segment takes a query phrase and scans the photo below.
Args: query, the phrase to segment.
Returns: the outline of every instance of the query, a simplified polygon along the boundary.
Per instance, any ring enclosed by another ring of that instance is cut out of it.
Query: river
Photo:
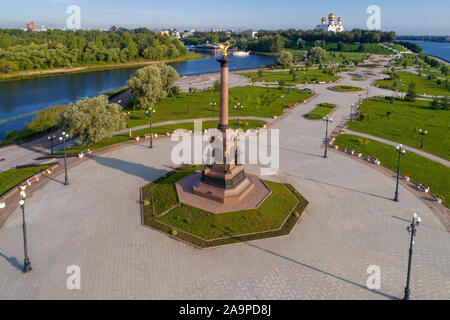
[[[421,41],[405,40],[401,40],[404,41],[411,42],[416,44],[422,47],[423,51],[423,53],[442,59],[448,62],[450,62],[450,42],[437,42]]]
[[[0,82],[0,139],[4,138],[6,133],[13,130],[22,130],[34,119],[36,112],[60,104],[69,104],[86,97],[92,97],[116,90],[126,86],[127,81],[137,68],[124,68],[66,74],[46,77]],[[220,72],[220,66],[215,57],[205,55],[202,59],[171,63],[181,76],[215,72]],[[231,56],[230,71],[255,68],[274,63],[274,58],[270,56],[258,55],[252,55],[244,57]]]

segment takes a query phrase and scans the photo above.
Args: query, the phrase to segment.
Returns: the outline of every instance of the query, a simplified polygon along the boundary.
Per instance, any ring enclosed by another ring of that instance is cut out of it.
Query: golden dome
[[[324,17],[320,20],[325,21],[326,21],[326,18]]]
[[[342,18],[340,17],[339,16],[338,21],[342,21]]]
[[[328,17],[329,20],[335,20],[335,15],[332,13],[330,13]]]

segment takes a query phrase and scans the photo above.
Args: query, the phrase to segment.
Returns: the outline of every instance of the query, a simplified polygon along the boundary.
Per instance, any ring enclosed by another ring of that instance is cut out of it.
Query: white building
[[[321,24],[317,25],[314,30],[323,30],[327,32],[331,31],[332,32],[340,32],[344,31],[344,27],[342,23],[342,19],[340,16],[337,20],[337,25],[335,22],[335,16],[332,12],[328,17],[328,24],[326,23],[326,19],[324,16],[321,20]]]

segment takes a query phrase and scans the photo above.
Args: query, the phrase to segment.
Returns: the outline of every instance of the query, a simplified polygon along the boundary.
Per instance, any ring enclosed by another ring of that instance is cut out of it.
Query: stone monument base
[[[253,175],[246,174],[244,179],[235,189],[225,189],[209,185],[202,182],[202,173],[199,171],[179,181],[176,185],[177,192],[180,202],[215,214],[233,211],[248,210],[258,208],[261,203],[270,195],[271,191],[265,183],[257,177]]]

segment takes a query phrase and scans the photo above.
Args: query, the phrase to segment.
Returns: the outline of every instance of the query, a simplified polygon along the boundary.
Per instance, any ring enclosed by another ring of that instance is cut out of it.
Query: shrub
[[[178,234],[179,233],[175,230],[172,230],[171,233],[172,236],[177,236]]]

